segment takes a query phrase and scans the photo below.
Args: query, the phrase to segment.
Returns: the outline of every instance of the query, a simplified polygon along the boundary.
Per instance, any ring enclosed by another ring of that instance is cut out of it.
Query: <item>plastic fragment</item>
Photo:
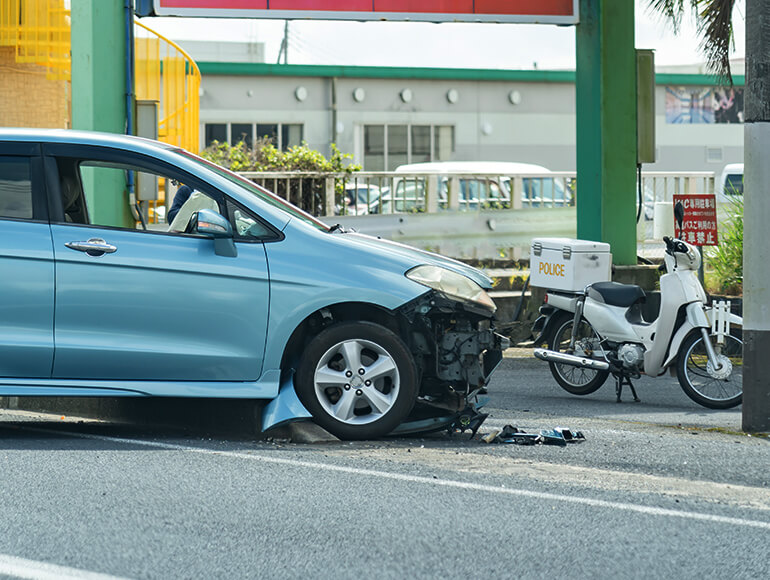
[[[493,431],[487,434],[482,437],[482,441],[488,444],[493,442],[497,438],[501,431],[497,430],[493,430]]]
[[[498,444],[501,443],[523,445],[532,445],[539,444],[565,446],[569,443],[580,443],[585,441],[585,437],[581,431],[574,431],[565,427],[557,427],[553,429],[543,429],[536,433],[529,433],[511,425],[505,425],[502,430],[494,430],[480,438],[485,443],[490,444],[494,443]]]

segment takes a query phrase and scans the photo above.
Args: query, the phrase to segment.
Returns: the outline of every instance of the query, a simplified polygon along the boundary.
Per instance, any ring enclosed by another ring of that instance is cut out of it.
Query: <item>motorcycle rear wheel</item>
[[[598,347],[599,338],[592,326],[582,317],[580,321],[574,350],[569,348],[571,338],[574,316],[565,312],[560,317],[555,326],[555,330],[549,342],[549,346],[551,350],[594,359],[594,348]],[[581,396],[591,394],[600,388],[609,376],[609,372],[577,367],[565,364],[549,362],[550,369],[554,378],[563,389],[572,394]]]
[[[742,401],[743,349],[743,343],[738,337],[731,334],[725,337],[725,345],[719,346],[714,335],[710,337],[717,353],[726,356],[732,366],[728,377],[720,377],[710,368],[700,329],[693,329],[682,343],[676,365],[678,381],[684,392],[695,402],[705,407],[715,409],[727,409],[739,405]]]

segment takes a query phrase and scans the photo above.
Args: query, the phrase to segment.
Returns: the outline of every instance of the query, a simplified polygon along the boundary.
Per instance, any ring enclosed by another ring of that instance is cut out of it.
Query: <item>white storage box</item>
[[[533,286],[558,290],[581,292],[591,283],[610,280],[612,259],[609,244],[598,242],[565,238],[535,238],[532,242],[530,256],[530,284]]]

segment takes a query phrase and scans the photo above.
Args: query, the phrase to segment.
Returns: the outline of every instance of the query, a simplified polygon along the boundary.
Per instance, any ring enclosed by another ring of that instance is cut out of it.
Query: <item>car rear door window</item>
[[[29,159],[25,157],[7,156],[0,156],[0,218],[33,219],[32,184]]]

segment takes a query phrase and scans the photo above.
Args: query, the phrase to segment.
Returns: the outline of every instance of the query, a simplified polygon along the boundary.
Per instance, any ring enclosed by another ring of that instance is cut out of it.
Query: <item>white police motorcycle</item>
[[[643,319],[642,308],[646,293],[638,286],[603,281],[589,284],[582,293],[548,290],[535,327],[536,345],[547,343],[550,349],[535,348],[534,356],[549,363],[552,374],[561,387],[574,395],[587,395],[599,389],[611,373],[615,379],[618,403],[624,384],[630,387],[635,401],[639,401],[631,380],[643,374],[653,377],[675,372],[682,389],[694,401],[706,407],[717,409],[731,408],[741,403],[743,366],[742,318],[731,313],[729,302],[720,301],[708,306],[706,294],[697,276],[702,256],[697,248],[681,240],[664,237],[666,248],[660,283],[661,302],[658,318],[650,323]],[[678,203],[675,212],[681,230],[683,208]]]

